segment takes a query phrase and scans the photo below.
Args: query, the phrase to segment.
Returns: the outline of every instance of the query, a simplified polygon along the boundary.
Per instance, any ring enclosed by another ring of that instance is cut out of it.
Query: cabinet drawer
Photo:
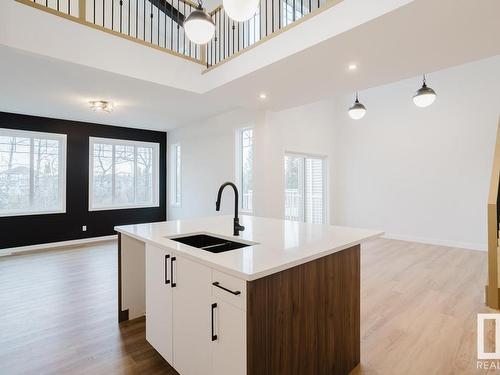
[[[241,309],[246,311],[246,281],[212,269],[212,295]]]

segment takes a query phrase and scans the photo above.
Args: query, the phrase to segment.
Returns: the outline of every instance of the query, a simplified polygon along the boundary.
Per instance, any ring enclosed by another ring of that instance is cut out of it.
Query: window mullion
[[[137,203],[137,189],[138,179],[137,174],[138,170],[137,165],[137,148],[138,147],[134,146],[134,175],[133,179],[134,183],[134,195],[133,193],[134,199],[134,203]]]
[[[30,158],[29,179],[29,205],[31,209],[33,208],[34,204],[34,138],[30,137]]]
[[[115,182],[116,184],[115,177],[115,169],[116,171],[115,164],[115,158],[116,160],[115,153],[115,144],[113,144],[112,147],[112,190],[112,203],[114,206],[115,202]]]
[[[302,167],[303,167],[302,173],[303,181],[303,195],[302,193],[303,199],[303,216],[302,221],[306,222],[307,220],[307,175],[306,177],[307,169],[307,158],[303,157],[303,163]]]

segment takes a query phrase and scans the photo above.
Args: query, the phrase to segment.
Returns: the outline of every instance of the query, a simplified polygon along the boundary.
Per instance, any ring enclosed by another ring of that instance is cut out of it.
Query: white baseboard
[[[450,247],[481,251],[487,251],[487,243],[478,243],[458,242],[446,240],[434,239],[401,235],[396,234],[386,233],[383,238],[414,242],[434,245]]]
[[[16,247],[12,248],[0,249],[0,256],[5,256],[12,255],[18,253],[22,253],[34,251],[46,250],[51,249],[55,249],[63,247],[73,246],[91,243],[98,242],[113,240],[117,239],[117,235],[111,235],[107,236],[95,237],[89,238],[49,243],[34,245]]]

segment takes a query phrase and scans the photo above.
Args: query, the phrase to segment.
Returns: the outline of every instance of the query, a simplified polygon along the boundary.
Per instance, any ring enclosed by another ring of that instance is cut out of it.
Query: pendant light
[[[204,11],[201,0],[198,3],[198,8],[191,12],[184,22],[184,28],[186,35],[190,41],[196,44],[205,44],[209,42],[212,38],[215,32],[215,24],[214,22],[208,13]]]
[[[421,88],[417,91],[413,97],[413,102],[414,100],[415,105],[422,108],[427,107],[434,103],[435,100],[437,96],[434,90],[426,85],[426,78],[424,73],[423,78],[423,84]]]
[[[360,103],[358,98],[358,94],[356,91],[356,96],[355,101],[352,107],[349,108],[348,113],[351,118],[355,120],[357,120],[361,119],[365,116],[366,112],[367,111],[365,106],[361,103]]]
[[[248,20],[254,16],[257,11],[259,4],[259,0],[223,0],[223,7],[228,17],[237,22],[243,22]]]

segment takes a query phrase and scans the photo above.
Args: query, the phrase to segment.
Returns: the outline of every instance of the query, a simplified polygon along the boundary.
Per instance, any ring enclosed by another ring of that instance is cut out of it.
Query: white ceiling
[[[87,67],[35,55],[6,47],[0,47],[0,110],[85,121],[151,129],[166,130],[213,115],[237,108],[278,110],[333,96],[384,84],[480,59],[500,54],[500,0],[416,0],[409,4],[381,17],[202,95],[188,92]],[[112,98],[117,104],[116,111],[110,114],[92,113],[87,108],[87,100],[98,98]],[[356,72],[347,72],[347,64],[355,62],[360,66]],[[263,102],[258,99],[259,92],[266,92],[269,98]]]

